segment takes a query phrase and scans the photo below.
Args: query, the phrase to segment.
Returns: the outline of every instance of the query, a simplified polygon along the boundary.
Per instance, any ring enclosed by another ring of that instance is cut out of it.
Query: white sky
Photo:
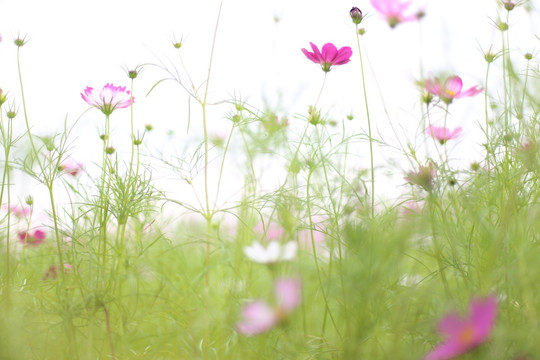
[[[320,106],[338,120],[352,112],[360,129],[366,127],[357,49],[353,26],[348,15],[351,6],[359,6],[367,17],[362,25],[368,30],[364,38],[372,68],[366,65],[370,105],[373,121],[385,135],[391,136],[374,79],[374,74],[379,82],[393,124],[415,134],[420,113],[414,80],[419,78],[420,58],[426,73],[460,74],[466,87],[478,84],[484,87],[485,63],[478,48],[500,50],[500,36],[491,23],[497,18],[496,0],[415,0],[412,8],[424,8],[427,15],[420,26],[416,23],[401,24],[392,31],[367,1],[287,0],[264,1],[254,0],[224,0],[212,73],[210,102],[223,100],[236,93],[246,97],[251,104],[261,108],[265,101],[273,105],[280,105],[289,113],[306,113],[307,107],[315,101],[323,77],[320,69],[304,57],[300,50],[312,41],[320,46],[327,42],[353,47],[352,62],[330,71]],[[92,0],[0,0],[0,32],[4,38],[0,45],[0,87],[21,103],[16,71],[16,49],[12,41],[18,33],[31,39],[21,50],[22,66],[30,120],[38,134],[47,134],[53,129],[59,131],[67,114],[72,122],[88,107],[79,96],[86,86],[101,88],[107,81],[119,85],[130,85],[122,68],[161,61],[181,68],[171,39],[183,39],[182,53],[187,68],[196,83],[202,83],[206,76],[211,43],[219,4],[219,0]],[[143,97],[153,84],[164,76],[158,69],[147,68],[136,81],[135,117],[138,128],[149,122],[156,128],[149,139],[161,144],[167,139],[180,145],[186,130],[187,94],[176,84],[170,83],[159,86],[148,98]],[[449,127],[463,126],[465,133],[455,154],[468,160],[480,157],[478,121],[483,123],[483,100],[479,98],[458,100],[452,107],[452,115],[448,122]],[[512,13],[510,24],[513,50],[517,60],[522,61],[522,54],[538,49],[538,10],[529,18],[522,7]],[[104,116],[99,111],[92,110],[85,114],[76,128],[78,139],[73,156],[78,160],[89,164],[99,158],[100,144],[97,133]],[[210,127],[219,134],[228,130],[220,130],[229,107],[218,107],[211,111]],[[112,115],[113,127],[128,123],[129,111],[118,111]],[[115,145],[128,148],[128,140],[117,138]],[[197,113],[194,109],[192,127],[197,127]],[[165,136],[170,129],[176,134],[171,139]],[[24,129],[21,108],[20,129]]]

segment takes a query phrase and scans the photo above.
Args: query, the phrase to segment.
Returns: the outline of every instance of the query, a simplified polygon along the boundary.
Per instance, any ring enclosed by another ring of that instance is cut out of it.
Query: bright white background
[[[315,101],[322,81],[323,71],[304,57],[300,50],[312,41],[320,46],[327,42],[353,47],[352,62],[331,71],[319,106],[339,120],[352,113],[359,129],[367,128],[354,28],[347,13],[352,6],[359,6],[367,17],[362,25],[367,31],[363,42],[369,58],[364,58],[370,108],[374,124],[389,142],[393,141],[389,120],[402,133],[421,143],[426,137],[417,131],[420,114],[418,94],[414,81],[420,78],[420,65],[425,74],[457,74],[463,78],[465,87],[476,85],[484,86],[485,63],[480,49],[500,51],[500,34],[492,25],[502,13],[495,0],[416,0],[410,9],[424,8],[426,16],[421,23],[405,23],[392,30],[366,1],[288,0],[263,1],[255,0],[224,0],[211,79],[209,103],[237,96],[260,108],[266,103],[281,108],[283,114],[306,113],[307,107]],[[176,50],[172,46],[173,39],[183,39],[182,54],[189,73],[195,83],[202,84],[206,77],[212,38],[219,6],[219,0],[92,0],[0,0],[0,86],[19,107],[21,103],[16,71],[16,48],[11,41],[20,34],[31,40],[21,50],[21,61],[30,121],[37,133],[45,135],[60,130],[66,115],[71,123],[88,107],[79,96],[86,86],[100,88],[107,82],[130,86],[123,68],[133,68],[139,64],[163,62],[181,69]],[[151,123],[155,129],[147,139],[160,147],[182,148],[186,143],[187,95],[176,83],[165,83],[145,98],[151,86],[166,75],[155,67],[146,67],[135,83],[135,119],[138,130]],[[478,123],[483,124],[483,96],[455,101],[448,123],[449,127],[463,126],[465,134],[453,151],[452,156],[463,160],[464,166],[474,159],[481,158],[481,133]],[[97,109],[86,113],[75,128],[76,139],[73,158],[89,165],[99,161],[101,143],[98,138],[104,117]],[[523,54],[538,49],[538,2],[531,1],[533,17],[526,16],[524,7],[515,8],[510,20],[513,54],[523,65]],[[214,133],[227,133],[229,124],[224,117],[231,107],[219,106],[211,110],[209,124]],[[118,110],[112,116],[112,124],[117,130],[129,122],[129,110]],[[192,136],[200,133],[199,114],[192,105]],[[112,141],[119,148],[129,149],[129,138],[119,137]],[[384,114],[375,78],[379,83],[390,117]],[[21,197],[35,191],[21,182]],[[363,157],[365,168],[369,167],[367,151]],[[19,130],[24,131],[21,108]],[[495,75],[491,86],[501,85]],[[404,162],[398,172],[408,170]],[[294,129],[303,126],[292,122]],[[493,68],[498,72],[500,62]]]

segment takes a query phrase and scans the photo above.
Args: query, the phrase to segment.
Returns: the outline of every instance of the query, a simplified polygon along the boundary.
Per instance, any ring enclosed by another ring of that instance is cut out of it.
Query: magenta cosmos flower
[[[491,296],[484,299],[476,299],[471,302],[469,316],[464,318],[454,312],[447,315],[439,322],[438,326],[439,332],[445,335],[447,339],[430,352],[423,360],[442,360],[451,359],[467,352],[485,342],[492,331],[497,314],[497,301],[495,296]]]
[[[447,140],[456,139],[461,135],[462,129],[460,126],[451,131],[448,128],[430,125],[427,130],[427,134],[438,140],[441,145],[445,144]]]
[[[24,231],[21,231],[18,233],[19,241],[25,245],[28,245],[37,246],[43,243],[45,239],[46,235],[44,231],[39,229],[37,230],[36,230],[32,233]]]
[[[253,335],[262,333],[267,331],[279,323],[300,304],[301,298],[301,283],[299,279],[283,278],[276,280],[274,286],[274,291],[276,299],[276,306],[272,306],[261,300],[251,302],[244,307],[242,311],[242,319],[236,326],[238,332],[247,335]]]
[[[482,92],[482,89],[477,86],[470,87],[470,88],[462,92],[463,84],[462,79],[458,76],[451,76],[446,79],[444,83],[441,83],[440,79],[436,77],[432,79],[427,79],[425,83],[425,89],[430,93],[439,97],[444,103],[450,104],[454,99],[466,97],[474,96]]]
[[[320,64],[323,71],[328,72],[331,70],[332,66],[345,64],[349,62],[352,55],[352,51],[350,47],[346,46],[342,47],[338,50],[334,44],[330,43],[324,44],[320,52],[317,46],[310,42],[310,45],[313,51],[314,52],[310,52],[304,48],[301,49],[305,56],[309,59],[315,63]]]
[[[130,90],[126,91],[126,87],[115,86],[112,84],[107,83],[99,93],[90,87],[87,87],[81,95],[84,101],[85,101],[90,105],[99,109],[107,116],[111,114],[116,108],[125,108],[130,106],[134,102],[134,98],[130,94]]]
[[[409,21],[413,21],[418,19],[418,15],[405,15],[405,13],[411,4],[411,1],[407,1],[403,2],[399,0],[371,0],[372,6],[385,18],[389,25],[393,28],[400,23]]]

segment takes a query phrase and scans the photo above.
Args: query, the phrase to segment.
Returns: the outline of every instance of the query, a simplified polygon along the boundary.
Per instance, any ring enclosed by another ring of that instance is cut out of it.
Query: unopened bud
[[[353,23],[357,25],[361,23],[363,19],[363,15],[361,10],[357,7],[353,7],[350,11],[350,16],[353,22]]]

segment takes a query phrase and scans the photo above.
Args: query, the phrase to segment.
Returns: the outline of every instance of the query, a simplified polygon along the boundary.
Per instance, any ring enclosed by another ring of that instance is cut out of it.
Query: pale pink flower
[[[427,130],[427,134],[438,140],[441,145],[445,144],[447,140],[456,139],[461,135],[462,129],[460,126],[451,131],[448,128],[430,125]]]
[[[32,233],[24,231],[21,231],[18,233],[19,241],[25,245],[28,245],[37,246],[43,243],[45,239],[46,235],[44,231],[39,229],[37,229]]]
[[[98,94],[92,87],[87,87],[81,95],[83,99],[90,105],[99,109],[106,115],[110,115],[116,108],[125,108],[130,106],[134,102],[134,98],[130,94],[129,90],[126,91],[126,87],[115,86],[112,84],[107,83]]]
[[[274,287],[274,292],[276,300],[276,306],[272,306],[261,300],[252,301],[245,306],[242,311],[242,319],[236,326],[238,332],[247,335],[253,335],[262,333],[268,331],[288,316],[301,302],[301,283],[299,279],[281,278],[276,280]]]
[[[436,77],[426,80],[424,85],[426,90],[430,93],[439,97],[445,103],[449,104],[455,99],[459,98],[475,96],[483,91],[483,89],[476,86],[471,87],[464,91],[462,91],[463,85],[462,79],[458,76],[450,76],[442,83],[440,79]]]
[[[412,3],[411,1],[389,0],[371,0],[372,6],[385,18],[389,25],[393,28],[400,23],[410,21],[414,21],[418,19],[418,15],[405,15],[405,13]]]
[[[282,238],[284,233],[284,231],[283,227],[272,222],[268,223],[267,222],[266,229],[265,226],[261,223],[257,224],[255,228],[255,231],[262,235],[264,235],[266,239],[271,240],[278,240]]]
[[[68,174],[74,177],[76,177],[83,170],[84,166],[82,163],[79,163],[69,159],[59,165],[61,171],[63,171]]]
[[[310,52],[304,48],[301,49],[304,54],[307,58],[315,63],[320,64],[323,71],[327,72],[331,70],[332,66],[345,64],[349,62],[352,55],[352,50],[349,46],[342,47],[338,50],[334,44],[330,43],[323,45],[321,52],[315,44],[309,42],[313,52]]]
[[[26,206],[14,205],[10,205],[9,210],[7,205],[3,205],[3,208],[10,213],[14,215],[18,218],[25,218],[29,216],[30,214],[30,207]]]
[[[497,314],[497,300],[495,296],[491,296],[484,299],[476,299],[471,302],[469,315],[464,318],[453,312],[448,314],[439,322],[438,327],[439,332],[445,335],[446,340],[425,356],[424,360],[445,360],[454,358],[469,351],[483,343],[487,340],[493,329]]]

